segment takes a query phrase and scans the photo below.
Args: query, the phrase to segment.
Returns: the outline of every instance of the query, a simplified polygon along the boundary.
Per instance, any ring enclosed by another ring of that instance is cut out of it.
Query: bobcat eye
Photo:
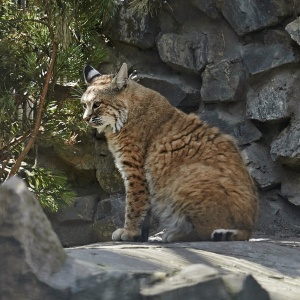
[[[88,106],[84,103],[82,103],[83,108],[86,109],[87,107]]]
[[[101,102],[94,102],[93,107],[93,109],[96,109],[100,107],[101,106]]]

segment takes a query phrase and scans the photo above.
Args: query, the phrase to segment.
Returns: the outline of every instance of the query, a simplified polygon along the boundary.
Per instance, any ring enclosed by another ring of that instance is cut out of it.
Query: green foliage
[[[0,13],[0,158],[10,163],[0,165],[0,181],[3,181],[15,158],[19,156],[35,123],[41,92],[43,88],[52,50],[53,43],[57,43],[59,48],[44,108],[39,137],[37,141],[41,143],[45,140],[50,140],[58,147],[64,147],[71,146],[77,142],[76,136],[86,129],[81,119],[82,108],[78,100],[80,96],[75,94],[81,93],[80,87],[81,71],[84,64],[89,63],[96,65],[106,58],[106,51],[99,46],[100,40],[104,38],[97,32],[99,28],[112,17],[117,7],[117,0],[41,0],[25,1],[26,5],[18,5],[16,0],[5,0],[1,2]],[[31,188],[38,196],[45,208],[55,210],[63,203],[68,195],[66,179],[63,175],[55,175],[50,172],[33,166],[32,162],[36,160],[34,150],[26,160],[27,170],[24,174]],[[69,91],[63,98],[56,93],[57,87],[64,87]]]
[[[48,170],[41,168],[32,167],[24,170],[29,187],[29,191],[30,190],[35,193],[36,196],[42,205],[45,210],[49,212],[55,212],[71,203],[75,196],[75,192],[72,192],[71,188],[67,181],[67,177],[62,174],[54,174]]]

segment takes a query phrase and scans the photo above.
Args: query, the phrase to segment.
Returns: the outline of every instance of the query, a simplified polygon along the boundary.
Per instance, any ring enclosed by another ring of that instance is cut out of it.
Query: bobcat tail
[[[211,235],[211,240],[216,241],[242,241],[249,240],[249,239],[251,235],[251,231],[236,229],[215,229]]]

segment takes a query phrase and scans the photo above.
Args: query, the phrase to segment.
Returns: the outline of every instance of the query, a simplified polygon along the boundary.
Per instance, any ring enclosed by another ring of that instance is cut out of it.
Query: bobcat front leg
[[[148,234],[144,232],[142,234],[142,228],[143,222],[147,223],[143,230],[147,231],[149,226],[149,219],[150,217],[148,213],[150,207],[148,187],[143,168],[143,165],[141,161],[135,153],[135,155],[122,159],[119,165],[121,165],[121,171],[125,181],[126,195],[126,202],[125,221],[124,228],[120,228],[113,232],[112,237],[113,241],[142,241],[147,240]]]

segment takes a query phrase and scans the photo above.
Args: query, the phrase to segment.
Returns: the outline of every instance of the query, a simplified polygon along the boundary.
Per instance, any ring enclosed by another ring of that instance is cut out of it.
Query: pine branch
[[[2,23],[6,24],[9,23],[14,23],[29,22],[37,23],[47,26],[49,25],[44,21],[36,19],[15,19],[13,20],[0,20],[0,24]]]
[[[28,142],[11,169],[7,177],[7,179],[10,177],[15,175],[18,171],[20,167],[22,162],[26,157],[28,153],[34,144],[34,143],[39,132],[39,129],[41,125],[42,117],[43,113],[43,109],[48,90],[52,75],[58,50],[58,46],[57,42],[53,39],[52,52],[50,62],[50,64],[48,68],[42,92],[40,98],[35,125]]]
[[[20,143],[29,137],[31,133],[32,132],[28,131],[23,134],[23,135],[16,138],[15,138],[7,144],[0,148],[0,152],[6,151],[8,149],[14,146],[15,145]]]

